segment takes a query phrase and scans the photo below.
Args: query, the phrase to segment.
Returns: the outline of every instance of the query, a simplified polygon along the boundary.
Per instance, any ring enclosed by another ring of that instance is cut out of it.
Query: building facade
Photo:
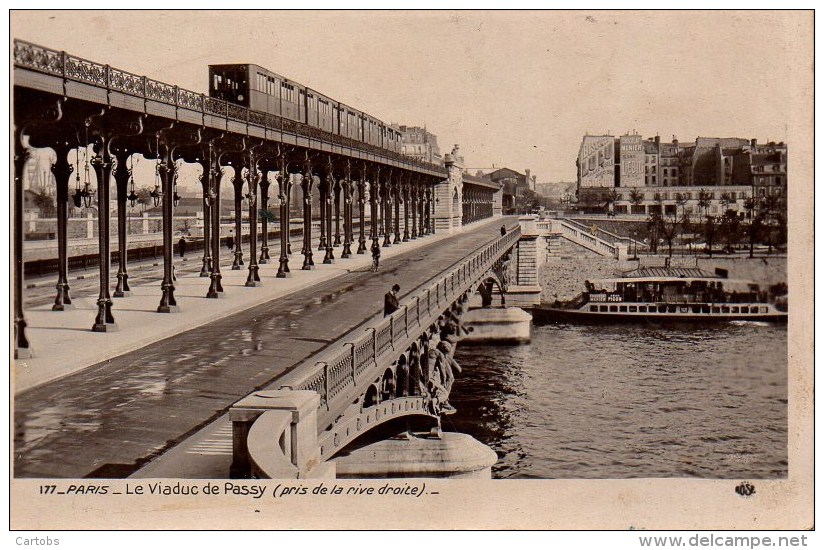
[[[602,212],[648,214],[660,206],[664,213],[674,204],[676,194],[680,203],[695,201],[702,190],[710,192],[715,210],[722,205],[732,205],[737,212],[743,205],[728,200],[731,195],[738,201],[751,197],[776,197],[782,200],[786,209],[787,171],[787,146],[784,142],[760,144],[755,139],[698,137],[694,142],[682,143],[674,136],[670,142],[662,142],[659,136],[647,139],[633,133],[616,137],[605,135],[583,137],[576,163],[578,170],[577,192],[578,208],[586,212]],[[701,208],[711,215],[713,208]]]
[[[443,159],[437,141],[437,136],[427,131],[427,129],[415,126],[393,125],[401,134],[402,138],[401,147],[402,154],[409,156],[422,161],[438,164],[443,164]]]

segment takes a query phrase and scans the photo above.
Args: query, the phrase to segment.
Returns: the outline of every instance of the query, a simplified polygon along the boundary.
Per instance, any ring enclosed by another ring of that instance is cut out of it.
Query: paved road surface
[[[395,281],[402,285],[402,296],[500,234],[498,224],[489,224],[389,259],[377,274],[367,270],[352,272],[302,292],[274,300],[242,312],[91,367],[83,371],[19,394],[15,400],[15,477],[124,477],[225,412],[235,401],[280,376],[380,310],[383,295]]]

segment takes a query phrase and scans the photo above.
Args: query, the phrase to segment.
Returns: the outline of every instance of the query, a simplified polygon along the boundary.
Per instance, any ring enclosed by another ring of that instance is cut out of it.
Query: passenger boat
[[[767,294],[751,281],[731,279],[695,268],[640,268],[615,278],[585,281],[586,290],[571,301],[542,305],[532,310],[533,318],[537,321],[562,322],[667,321],[786,321],[788,314],[785,307],[769,302]]]

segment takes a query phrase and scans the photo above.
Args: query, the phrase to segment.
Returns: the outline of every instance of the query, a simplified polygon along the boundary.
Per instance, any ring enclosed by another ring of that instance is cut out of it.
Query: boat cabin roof
[[[601,279],[594,279],[590,281],[594,284],[605,283],[615,284],[616,283],[666,283],[689,282],[701,281],[704,282],[719,282],[725,285],[729,284],[732,285],[737,284],[756,285],[753,281],[741,279],[730,279],[718,277],[662,277],[625,277]]]

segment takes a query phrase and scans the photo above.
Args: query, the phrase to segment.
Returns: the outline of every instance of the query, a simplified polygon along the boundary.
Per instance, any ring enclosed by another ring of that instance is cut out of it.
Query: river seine
[[[643,325],[587,326],[557,325],[533,326],[532,344],[520,346],[459,347],[455,357],[464,370],[454,384],[450,401],[459,411],[444,420],[443,429],[468,433],[497,451],[500,460],[493,468],[493,478],[609,478],[688,477],[723,479],[787,477],[787,327],[762,323],[744,322],[698,327],[690,326],[654,327]]]

